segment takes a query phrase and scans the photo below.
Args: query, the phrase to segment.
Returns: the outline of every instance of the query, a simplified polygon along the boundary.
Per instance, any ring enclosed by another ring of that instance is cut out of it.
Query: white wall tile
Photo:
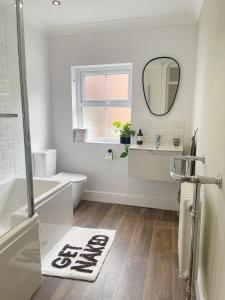
[[[153,121],[147,123],[144,121],[139,120],[137,123],[138,124],[137,129],[137,131],[140,127],[143,131],[144,137],[144,142],[149,143],[154,143],[156,135],[161,135],[161,144],[173,144],[173,138],[180,138],[182,143],[183,143],[184,139],[185,129],[185,122],[183,121],[174,121],[168,120],[170,121],[152,120]]]
[[[0,119],[0,181],[10,177],[15,176],[15,150],[13,138],[13,129],[11,124],[9,120],[5,119]],[[4,19],[1,15],[0,22],[0,29],[1,27],[0,36],[0,55],[1,59],[0,66],[0,112],[5,113],[11,104],[10,89],[10,78],[8,69],[7,44],[5,29],[4,24]]]

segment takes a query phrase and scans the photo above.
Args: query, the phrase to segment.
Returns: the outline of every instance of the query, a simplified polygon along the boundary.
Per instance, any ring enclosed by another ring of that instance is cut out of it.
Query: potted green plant
[[[119,156],[122,158],[126,157],[128,154],[128,145],[130,144],[131,140],[131,136],[133,136],[135,135],[135,131],[131,128],[131,124],[132,123],[128,122],[123,123],[119,121],[116,121],[111,124],[115,127],[116,127],[116,131],[119,131],[120,133],[120,143],[125,145],[125,151]]]

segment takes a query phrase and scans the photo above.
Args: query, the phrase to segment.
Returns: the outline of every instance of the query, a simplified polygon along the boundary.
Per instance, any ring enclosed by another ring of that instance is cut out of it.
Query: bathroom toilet
[[[33,152],[34,174],[35,177],[41,177],[52,178],[57,180],[66,181],[70,181],[72,184],[72,189],[73,207],[74,209],[79,205],[80,201],[84,188],[85,184],[87,181],[87,176],[82,174],[78,174],[63,172],[56,174],[56,150],[54,149],[46,149],[39,151]]]
[[[54,179],[70,181],[72,184],[72,191],[73,207],[74,209],[79,205],[82,194],[84,190],[85,183],[87,182],[87,176],[82,174],[66,173],[62,172],[57,174],[52,177]]]

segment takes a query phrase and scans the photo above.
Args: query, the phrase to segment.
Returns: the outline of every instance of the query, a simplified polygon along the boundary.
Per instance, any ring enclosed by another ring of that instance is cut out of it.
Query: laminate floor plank
[[[63,281],[61,278],[53,277],[42,276],[42,284],[40,289],[36,292],[32,298],[32,300],[36,300],[51,299],[52,296],[55,292],[62,284],[63,287]]]
[[[175,227],[175,229],[178,225],[178,217],[176,212],[172,211],[160,210],[156,210],[155,219],[155,224],[160,226],[168,228],[171,227]]]
[[[173,300],[173,265],[172,242],[172,230],[169,228],[163,228],[156,225],[154,228],[152,240],[152,244],[148,262],[148,267],[146,277],[146,282],[144,292],[144,299],[159,300]]]
[[[173,300],[185,300],[186,298],[186,293],[185,295],[186,287],[186,281],[179,278],[178,265],[178,258],[176,254],[173,254],[173,290]]]
[[[116,236],[112,247],[108,255],[101,271],[96,281],[90,285],[86,291],[85,291],[82,299],[89,300],[87,299],[96,300],[109,300],[113,299],[114,292],[118,283],[122,269],[124,265],[127,253],[130,246],[131,241],[135,226],[137,222],[134,217],[128,216],[123,216],[120,222],[120,226],[118,227]]]
[[[135,228],[132,238],[128,253],[127,254],[128,256],[140,258],[148,258],[149,256],[151,245],[153,231],[154,225],[154,221],[150,219],[139,217],[136,225]]]
[[[117,209],[119,208],[115,205],[113,205],[105,216],[103,217],[98,225],[98,228],[109,229],[113,230],[117,230],[119,228],[120,224],[121,221],[125,214],[124,214],[123,210]]]
[[[74,225],[78,226],[89,227],[97,228],[99,226],[98,225],[110,209],[112,205],[110,204],[100,203],[94,202],[89,205],[91,206],[87,208],[87,212],[84,212],[83,216],[79,216],[78,211],[78,209],[74,216]]]
[[[178,277],[177,243],[178,227],[178,218],[175,212],[113,204],[102,203],[85,201],[81,201],[80,206],[75,210],[74,217],[74,226],[98,228],[113,229],[117,230],[114,242],[96,281],[90,282],[43,276],[42,285],[30,300],[185,300],[185,282]]]
[[[118,282],[114,293],[113,300],[138,300],[143,299],[143,295],[145,283],[145,279],[147,270],[147,266],[148,260],[145,258],[131,257],[127,257],[124,262]]]

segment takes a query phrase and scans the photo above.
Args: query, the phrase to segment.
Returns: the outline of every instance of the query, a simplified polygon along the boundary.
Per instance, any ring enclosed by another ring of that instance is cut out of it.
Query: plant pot
[[[131,139],[129,135],[129,137],[127,136],[120,136],[120,144],[130,144]]]

